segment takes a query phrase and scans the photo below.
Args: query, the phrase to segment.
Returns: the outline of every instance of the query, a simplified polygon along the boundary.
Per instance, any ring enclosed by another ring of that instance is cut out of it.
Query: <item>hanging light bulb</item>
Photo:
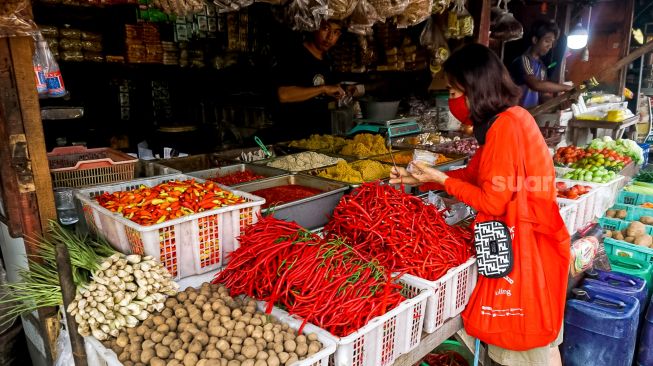
[[[567,37],[567,44],[568,48],[576,50],[581,49],[587,46],[588,38],[588,33],[586,29],[582,27],[581,23],[578,23],[572,30]]]

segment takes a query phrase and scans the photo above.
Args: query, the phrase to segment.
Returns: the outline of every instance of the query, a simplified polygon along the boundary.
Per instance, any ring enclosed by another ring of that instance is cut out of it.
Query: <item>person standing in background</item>
[[[541,59],[550,52],[559,36],[559,30],[555,22],[546,20],[538,20],[533,25],[531,29],[531,45],[525,53],[515,59],[510,66],[510,72],[514,82],[522,89],[522,94],[519,105],[525,108],[529,108],[539,105],[543,100],[544,95],[572,90],[573,86],[552,82],[547,80],[547,67]]]

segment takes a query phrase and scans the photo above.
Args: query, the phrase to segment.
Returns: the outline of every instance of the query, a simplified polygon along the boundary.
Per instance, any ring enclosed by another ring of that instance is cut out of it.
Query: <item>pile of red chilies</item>
[[[368,261],[345,243],[336,239],[327,241],[293,223],[285,222],[269,216],[246,229],[240,239],[240,248],[233,252],[225,269],[217,274],[212,283],[221,283],[230,289],[232,296],[244,294],[259,300],[268,302],[267,313],[271,312],[273,304],[286,308],[289,313],[301,316],[305,323],[310,322],[338,336],[346,336],[366,325],[372,318],[382,315],[406,299],[400,294],[401,286],[393,282],[389,272],[373,260]]]
[[[351,194],[343,197],[335,209],[331,220],[325,229],[328,234],[342,238],[364,256],[376,258],[383,266],[396,272],[407,273],[432,281],[439,279],[449,270],[467,261],[473,254],[473,234],[470,229],[447,224],[442,215],[434,206],[425,204],[420,198],[410,195],[386,185],[373,182],[363,185]]]

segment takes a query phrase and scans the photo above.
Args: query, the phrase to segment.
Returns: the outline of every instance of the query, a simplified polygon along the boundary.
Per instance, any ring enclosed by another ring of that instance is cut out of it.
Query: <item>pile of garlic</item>
[[[165,267],[149,256],[114,254],[102,263],[100,269],[92,277],[90,283],[77,289],[76,297],[67,308],[68,314],[75,317],[80,335],[85,336],[92,335],[99,340],[106,340],[110,336],[117,337],[122,329],[136,327],[140,321],[145,320],[153,311],[162,311],[167,296],[175,295],[178,291],[179,287]]]

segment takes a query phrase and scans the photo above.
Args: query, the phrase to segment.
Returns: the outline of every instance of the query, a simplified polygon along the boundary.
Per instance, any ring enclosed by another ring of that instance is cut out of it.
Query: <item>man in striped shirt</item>
[[[520,86],[522,90],[522,96],[520,101],[520,105],[525,108],[530,108],[539,104],[541,99],[541,94],[548,93],[556,93],[570,90],[572,86],[547,81],[547,67],[544,63],[541,58],[549,53],[558,37],[559,30],[556,24],[552,21],[539,20],[533,24],[531,34],[531,45],[525,53],[513,61],[510,68],[511,75],[516,84]]]

